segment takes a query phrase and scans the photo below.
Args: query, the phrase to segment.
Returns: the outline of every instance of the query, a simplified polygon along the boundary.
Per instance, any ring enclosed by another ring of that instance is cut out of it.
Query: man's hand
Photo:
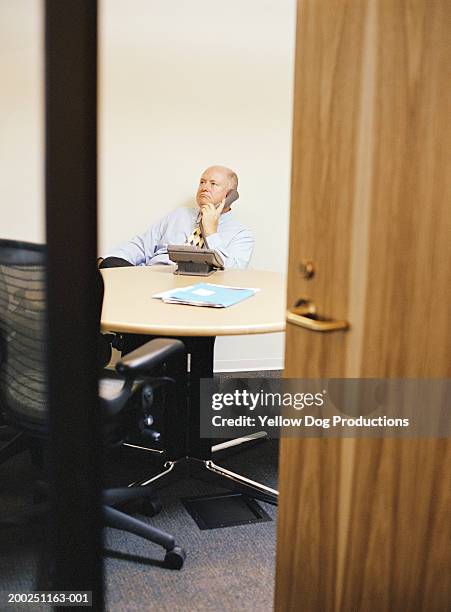
[[[206,204],[201,207],[201,213],[202,233],[204,238],[208,236],[217,232],[218,225],[220,216],[222,214],[225,204],[225,197],[216,209],[215,205],[211,203]]]

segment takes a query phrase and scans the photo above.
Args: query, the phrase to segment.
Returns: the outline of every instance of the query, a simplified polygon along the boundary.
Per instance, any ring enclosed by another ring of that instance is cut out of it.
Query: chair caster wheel
[[[181,547],[175,546],[172,550],[168,551],[165,556],[164,563],[165,567],[172,569],[182,569],[183,565],[186,558],[186,553]]]
[[[162,509],[162,505],[160,499],[143,499],[141,506],[141,511],[145,516],[150,517],[156,516]]]

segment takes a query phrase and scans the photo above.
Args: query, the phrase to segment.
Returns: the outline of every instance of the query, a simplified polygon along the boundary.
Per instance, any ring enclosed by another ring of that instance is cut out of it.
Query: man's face
[[[196,196],[196,200],[197,204],[200,208],[209,203],[216,205],[220,204],[222,200],[226,197],[227,193],[230,189],[229,179],[226,171],[221,168],[212,167],[208,169],[202,174]]]

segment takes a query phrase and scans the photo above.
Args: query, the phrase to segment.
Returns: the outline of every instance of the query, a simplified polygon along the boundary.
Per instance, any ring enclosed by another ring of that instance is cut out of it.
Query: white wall
[[[130,0],[103,0],[100,4],[100,72],[99,119],[100,171],[99,252],[132,236],[171,209],[192,202],[201,170],[214,163],[229,165],[239,173],[241,196],[234,213],[256,233],[256,244],[252,267],[286,272],[287,253],[293,73],[295,24],[295,0]],[[0,237],[44,242],[44,216],[43,3],[39,0],[0,0],[0,173],[1,195]],[[218,339],[216,349],[216,369],[270,369],[283,366],[283,334]]]
[[[43,99],[43,79],[42,26],[41,2],[37,0],[0,0],[0,7],[0,203],[0,237],[35,242],[43,242],[45,238],[44,219],[44,191],[43,140],[44,136]]]
[[[240,177],[240,199],[234,208],[236,216],[255,231],[256,244],[251,267],[286,272],[287,254],[295,20],[295,0],[133,0],[127,3],[122,0],[102,0],[100,16],[100,223],[99,253],[143,230],[164,213],[193,201],[199,176],[204,168],[213,164],[223,164],[234,168]],[[283,365],[283,333],[264,336],[219,338],[216,347],[216,369],[273,369]]]

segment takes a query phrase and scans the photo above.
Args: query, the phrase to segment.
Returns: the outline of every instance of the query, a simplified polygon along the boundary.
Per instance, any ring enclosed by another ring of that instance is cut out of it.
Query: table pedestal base
[[[202,379],[213,378],[214,347],[215,337],[179,337],[186,345],[187,353],[191,355],[190,363],[189,382],[187,386],[188,411],[187,428],[184,427],[183,381],[186,376],[185,366],[181,364],[172,364],[171,374],[178,383],[182,382],[181,405],[176,406],[176,410],[170,413],[170,421],[172,427],[170,440],[171,444],[166,456],[173,457],[164,463],[162,471],[150,478],[133,483],[129,486],[143,486],[152,485],[156,488],[166,486],[176,479],[191,477],[202,480],[274,505],[278,503],[278,491],[220,466],[212,461],[212,454],[234,447],[246,446],[267,439],[266,432],[258,432],[252,435],[220,443],[212,447],[212,441],[200,438],[200,383]],[[161,450],[141,448],[155,454],[162,454]],[[139,449],[141,447],[132,443],[124,446]],[[142,338],[136,337],[132,341],[142,343]]]
[[[163,470],[151,478],[132,483],[130,486],[143,486],[152,485],[157,489],[167,485],[175,479],[190,477],[202,480],[271,504],[277,505],[278,501],[278,491],[220,466],[211,461],[187,457],[178,460],[165,462],[163,466]]]

